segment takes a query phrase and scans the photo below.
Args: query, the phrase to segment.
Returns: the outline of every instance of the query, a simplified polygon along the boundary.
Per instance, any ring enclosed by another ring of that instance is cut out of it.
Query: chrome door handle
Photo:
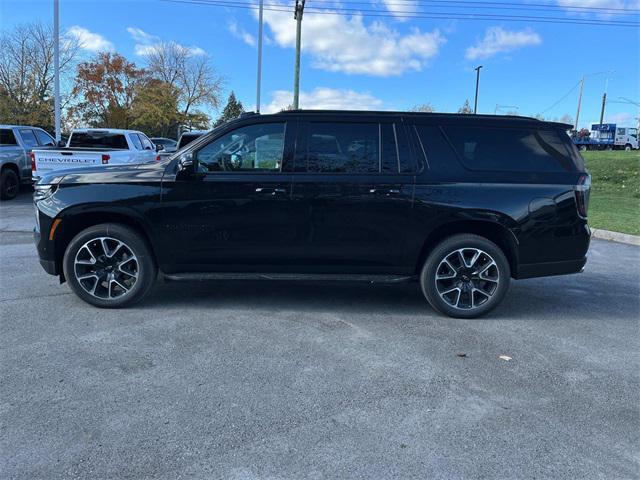
[[[281,188],[263,187],[256,187],[255,192],[260,194],[271,195],[284,194],[286,193],[286,189]]]
[[[400,190],[398,189],[383,189],[371,188],[369,191],[370,194],[374,194],[385,195],[389,196],[390,195],[395,195],[400,194]]]

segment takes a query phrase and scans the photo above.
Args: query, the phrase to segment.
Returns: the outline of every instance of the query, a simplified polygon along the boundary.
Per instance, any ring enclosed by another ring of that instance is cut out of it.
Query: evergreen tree
[[[232,91],[229,96],[227,103],[224,108],[220,117],[215,121],[214,128],[219,126],[231,120],[238,118],[244,111],[242,103],[237,100],[233,91]]]

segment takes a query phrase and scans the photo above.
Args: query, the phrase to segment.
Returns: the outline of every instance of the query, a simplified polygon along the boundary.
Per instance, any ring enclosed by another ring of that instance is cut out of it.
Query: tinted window
[[[281,168],[284,144],[285,128],[285,123],[266,123],[242,127],[234,130],[214,140],[198,151],[196,155],[199,171],[206,172],[230,171],[234,172],[251,171],[270,171],[277,172]]]
[[[408,127],[410,136],[413,138],[413,142],[416,153],[420,159],[420,163],[424,164],[431,170],[437,173],[450,173],[461,168],[455,153],[445,138],[440,127],[432,125],[412,125]]]
[[[382,164],[381,171],[384,173],[399,173],[399,164],[398,157],[399,159],[398,147],[396,137],[395,125],[391,124],[381,124],[382,144]]]
[[[37,147],[38,143],[36,137],[31,129],[20,129],[19,132],[25,147],[30,148]]]
[[[339,173],[378,173],[380,169],[379,140],[379,124],[334,123],[314,122],[308,124],[306,139],[306,146],[305,165],[296,166],[296,170],[312,172]]]
[[[134,133],[133,133],[129,135],[130,139],[132,142],[135,148],[135,149],[140,150],[143,148],[142,143],[138,135]]]
[[[125,149],[129,148],[124,134],[118,133],[113,133],[101,131],[92,131],[88,132],[75,132],[71,135],[69,147],[94,148],[102,148]]]
[[[43,146],[53,146],[56,144],[55,143],[54,139],[45,132],[41,130],[35,129],[34,132],[40,145]]]
[[[478,170],[526,171],[530,172],[543,171],[560,171],[573,169],[573,162],[566,148],[557,135],[556,131],[540,131],[522,128],[462,127],[444,127],[445,132],[456,150],[464,165],[469,169]]]
[[[203,135],[203,133],[184,133],[180,138],[178,146],[178,149],[180,149]]]
[[[13,131],[9,129],[0,129],[0,145],[17,145],[17,144]]]

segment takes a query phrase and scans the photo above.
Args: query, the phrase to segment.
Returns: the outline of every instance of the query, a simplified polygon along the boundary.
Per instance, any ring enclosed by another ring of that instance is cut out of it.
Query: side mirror
[[[178,172],[181,176],[186,176],[194,174],[194,159],[192,153],[185,153],[180,156],[178,162],[177,168]]]
[[[155,147],[156,152],[159,152],[165,150],[165,149],[164,145],[160,144],[156,144]]]

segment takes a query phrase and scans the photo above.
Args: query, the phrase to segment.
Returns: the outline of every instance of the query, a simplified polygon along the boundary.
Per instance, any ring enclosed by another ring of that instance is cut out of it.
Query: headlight
[[[34,187],[34,202],[38,202],[47,198],[51,196],[56,190],[56,185],[42,185],[36,184]]]

